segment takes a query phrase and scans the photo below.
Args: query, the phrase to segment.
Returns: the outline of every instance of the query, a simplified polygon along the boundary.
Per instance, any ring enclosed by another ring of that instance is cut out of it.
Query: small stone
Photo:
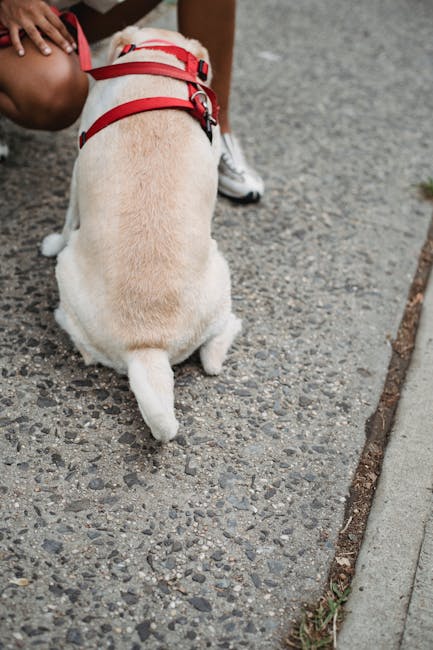
[[[282,403],[278,400],[274,403],[273,410],[273,411],[276,415],[281,416],[285,415],[287,411],[281,404]]]
[[[282,562],[275,560],[268,560],[268,565],[270,572],[277,575],[281,575],[284,570],[284,566]]]
[[[118,438],[118,443],[129,445],[136,441],[135,435],[129,432],[127,432]]]
[[[23,587],[24,586],[28,586],[29,584],[29,580],[26,578],[13,578],[9,580],[9,583],[14,585]]]
[[[202,597],[193,597],[188,601],[193,607],[199,611],[204,612],[208,612],[212,611],[212,607],[210,602],[206,599]]]
[[[149,638],[151,631],[150,624],[150,620],[144,620],[144,621],[138,624],[137,623],[136,629],[139,637],[141,641],[145,641]]]
[[[60,553],[63,549],[63,545],[61,542],[51,539],[45,539],[43,543],[42,544],[42,548],[48,552],[51,553],[55,554]]]
[[[185,474],[192,476],[195,476],[197,473],[197,466],[193,464],[189,456],[186,461],[185,468]]]
[[[216,561],[218,562],[221,561],[224,555],[224,551],[222,550],[218,550],[213,553],[212,552],[211,558]]]
[[[90,481],[88,485],[89,489],[96,490],[101,490],[103,489],[105,484],[103,480],[100,478],[95,478]]]
[[[53,463],[57,465],[56,466],[61,468],[65,467],[65,463],[64,461],[59,453],[53,453],[51,457]]]
[[[222,489],[226,489],[228,487],[232,487],[236,481],[238,477],[234,473],[230,472],[225,472],[221,474],[220,475],[218,481],[220,486]]]
[[[249,510],[250,506],[249,501],[245,498],[247,497],[242,497],[242,499],[240,499],[235,495],[230,495],[227,500],[232,505],[237,509],[240,510]]]
[[[57,406],[57,405],[56,401],[51,398],[47,397],[39,397],[37,401],[37,405],[42,408],[46,408],[53,407]]]
[[[251,575],[251,579],[254,585],[257,589],[261,588],[261,580],[257,573],[252,573]]]
[[[132,472],[134,473],[130,473],[123,476],[123,479],[127,486],[130,488],[137,484],[140,484],[140,482],[136,472]]]
[[[251,391],[247,390],[249,389],[242,388],[238,388],[240,389],[235,389],[234,393],[239,396],[244,397],[248,397],[252,395]]]
[[[81,593],[79,589],[68,588],[65,591],[71,602],[72,603],[76,603]]]
[[[130,591],[126,592],[121,592],[121,595],[123,599],[128,605],[132,605],[137,603],[139,601],[139,597],[134,593]]]
[[[194,573],[191,577],[193,581],[200,583],[204,583],[206,579],[206,577],[202,574]]]
[[[83,644],[83,640],[82,635],[79,629],[75,628],[70,628],[67,633],[66,638],[66,642],[81,646]]]
[[[65,511],[75,512],[79,512],[88,508],[89,508],[90,504],[90,500],[88,499],[79,499],[81,500],[76,500],[72,502],[71,502],[65,506]]]
[[[122,412],[121,411],[119,407],[115,405],[110,405],[112,406],[107,407],[104,409],[107,414],[118,415]]]

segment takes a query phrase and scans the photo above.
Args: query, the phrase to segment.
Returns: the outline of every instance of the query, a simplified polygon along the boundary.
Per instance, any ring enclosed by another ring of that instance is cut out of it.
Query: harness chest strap
[[[109,110],[98,118],[87,131],[83,131],[79,137],[79,147],[82,148],[88,139],[110,124],[130,115],[153,110],[168,109],[178,109],[188,111],[201,122],[202,118],[199,114],[195,115],[196,108],[190,101],[177,98],[163,97],[153,97],[134,100],[124,103]],[[209,121],[209,127],[204,127],[206,133],[211,141],[211,137],[207,134],[212,132],[210,127],[217,123],[214,121]],[[212,119],[210,115],[209,120]]]

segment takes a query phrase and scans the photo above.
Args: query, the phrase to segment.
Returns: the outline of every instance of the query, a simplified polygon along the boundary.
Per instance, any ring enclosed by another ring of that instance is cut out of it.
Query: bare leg
[[[213,70],[213,77],[212,86],[217,94],[220,106],[220,121],[222,133],[230,132],[229,111],[229,102],[234,43],[236,0],[178,0],[178,19],[179,31],[187,37],[197,39],[208,49]]]
[[[62,129],[71,124],[78,118],[88,92],[88,77],[81,71],[77,56],[73,54],[68,55],[56,46],[52,44],[52,54],[46,57],[40,53],[29,39],[25,39],[26,55],[20,58],[12,47],[0,48],[0,113],[20,125],[28,128],[54,130]]]

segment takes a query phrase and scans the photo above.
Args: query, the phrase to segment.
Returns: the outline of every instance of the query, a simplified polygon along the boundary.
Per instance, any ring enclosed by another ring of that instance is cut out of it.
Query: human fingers
[[[11,41],[12,45],[16,51],[19,56],[24,56],[25,52],[21,41],[20,34],[20,30],[17,25],[9,26],[9,34]]]
[[[58,21],[59,24],[54,24],[45,17],[39,21],[39,27],[44,34],[46,36],[54,43],[69,54],[75,50],[76,48],[74,40],[70,34],[69,34],[61,21]],[[54,13],[53,15],[55,19]]]
[[[37,48],[42,54],[47,55],[51,54],[52,50],[39,31],[36,26],[32,23],[24,22],[22,26],[27,35]]]

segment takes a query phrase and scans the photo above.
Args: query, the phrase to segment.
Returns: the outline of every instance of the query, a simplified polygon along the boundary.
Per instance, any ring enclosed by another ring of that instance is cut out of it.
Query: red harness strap
[[[189,96],[188,100],[170,97],[155,97],[139,99],[124,103],[108,111],[98,118],[88,130],[81,133],[78,146],[82,147],[88,139],[110,124],[130,115],[152,110],[158,110],[168,108],[188,111],[200,124],[212,143],[212,128],[217,122],[218,106],[215,93],[196,79],[205,80],[207,76],[208,65],[204,60],[199,60],[186,50],[168,43],[150,41],[140,46],[128,45],[122,50],[120,57],[136,49],[157,49],[173,55],[185,64],[185,70],[164,63],[146,62],[134,62],[120,63],[86,70],[96,80],[108,79],[129,74],[148,74],[166,76],[187,82]],[[208,100],[211,104],[211,112],[208,105]]]

